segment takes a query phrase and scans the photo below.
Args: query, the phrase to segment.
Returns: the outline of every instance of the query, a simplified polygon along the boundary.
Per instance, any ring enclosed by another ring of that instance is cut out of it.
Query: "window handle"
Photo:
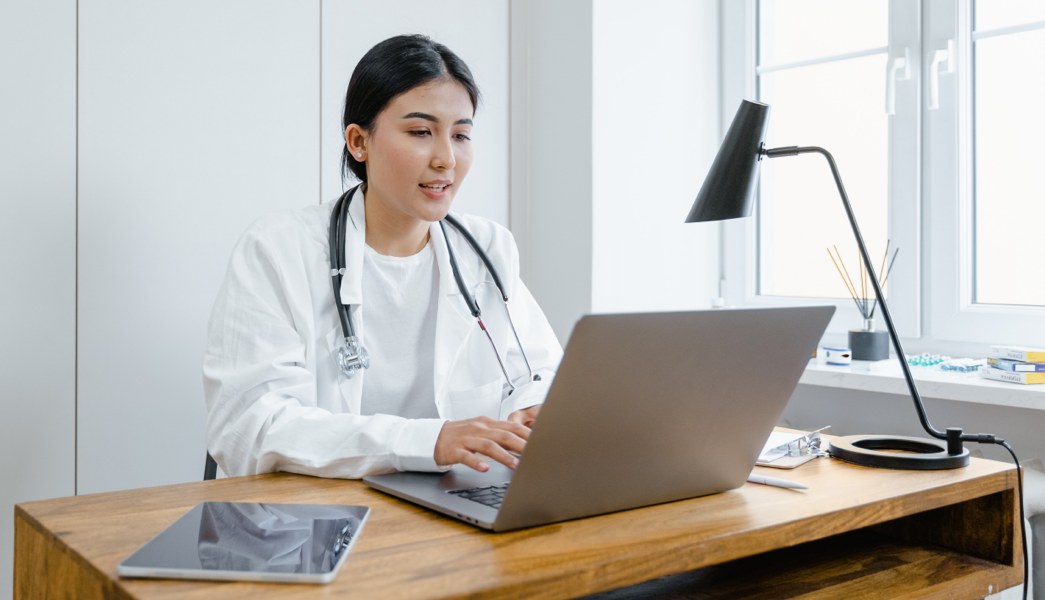
[[[887,69],[886,102],[886,115],[895,115],[896,81],[911,79],[910,70],[909,47],[903,47],[903,56],[897,56],[893,58]]]
[[[941,72],[947,74],[954,72],[954,39],[948,39],[946,49],[938,49],[929,53],[928,59],[930,62],[929,75],[929,87],[928,110],[934,110],[939,108],[939,76]]]

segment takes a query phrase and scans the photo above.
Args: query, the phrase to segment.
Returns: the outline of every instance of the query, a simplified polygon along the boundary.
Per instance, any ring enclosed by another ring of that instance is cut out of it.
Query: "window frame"
[[[889,305],[901,337],[918,338],[921,334],[921,220],[920,141],[921,115],[918,109],[921,97],[920,80],[920,11],[917,4],[904,0],[890,0],[889,66],[896,56],[903,56],[905,46],[911,60],[909,80],[896,82],[896,111],[889,121],[889,236],[905,255],[890,278]],[[758,291],[758,214],[750,218],[722,222],[726,304],[742,306],[774,306],[833,305],[837,308],[824,339],[825,343],[847,345],[847,330],[860,327],[863,319],[850,299],[806,298],[760,295]],[[727,130],[741,99],[757,99],[756,70],[758,57],[757,0],[722,3],[722,55],[721,106],[722,132]],[[767,146],[796,145],[800,140],[766,140]],[[823,177],[832,177],[825,160]],[[844,210],[839,198],[837,210]],[[815,144],[815,139],[801,142]]]
[[[1013,305],[979,304],[974,302],[974,158],[973,119],[974,113],[972,14],[972,0],[926,0],[926,58],[935,48],[945,47],[948,40],[954,40],[956,63],[952,82],[941,76],[939,110],[926,110],[924,167],[926,175],[925,193],[931,213],[929,237],[933,242],[928,283],[932,293],[927,306],[934,340],[944,341],[1040,346],[1045,338],[1045,307]]]

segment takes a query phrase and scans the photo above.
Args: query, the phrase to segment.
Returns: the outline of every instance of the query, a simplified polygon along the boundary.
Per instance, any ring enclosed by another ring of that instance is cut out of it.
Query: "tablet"
[[[365,506],[215,502],[203,502],[196,506],[118,565],[118,575],[125,577],[301,583],[328,583],[333,581],[359,535],[371,511]]]

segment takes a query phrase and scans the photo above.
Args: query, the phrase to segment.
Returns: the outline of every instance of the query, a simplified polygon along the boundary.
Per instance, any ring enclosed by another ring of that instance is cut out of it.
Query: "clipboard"
[[[821,433],[831,427],[827,426],[805,434],[796,434],[775,432],[771,434],[758,458],[756,465],[766,467],[784,469],[793,469],[815,458],[827,455],[821,449],[822,438]]]

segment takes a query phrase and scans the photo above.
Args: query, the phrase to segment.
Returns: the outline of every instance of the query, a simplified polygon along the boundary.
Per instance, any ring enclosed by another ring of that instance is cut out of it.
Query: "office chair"
[[[207,481],[216,479],[217,464],[208,451],[206,457],[205,467],[203,480]]]

